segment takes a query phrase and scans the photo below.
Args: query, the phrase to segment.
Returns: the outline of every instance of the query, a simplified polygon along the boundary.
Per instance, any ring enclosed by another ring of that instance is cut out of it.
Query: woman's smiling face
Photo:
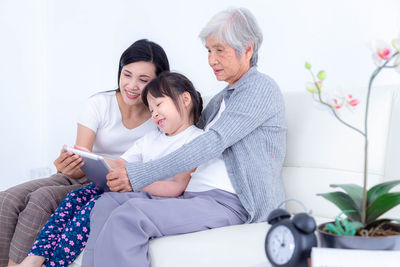
[[[132,63],[126,65],[122,68],[120,77],[119,86],[122,98],[124,102],[128,105],[135,105],[143,103],[141,99],[141,93],[144,88],[150,81],[156,77],[155,68],[154,64],[150,62],[141,61]]]

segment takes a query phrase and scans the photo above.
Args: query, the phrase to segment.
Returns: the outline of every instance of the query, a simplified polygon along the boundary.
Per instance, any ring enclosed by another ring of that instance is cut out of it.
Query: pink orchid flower
[[[354,99],[352,95],[350,93],[347,98],[347,104],[351,106],[352,107],[358,106],[357,105],[361,102],[357,99]]]
[[[331,105],[332,108],[335,109],[340,109],[344,104],[342,100],[341,103],[338,99],[334,98],[329,102],[332,102]]]
[[[377,52],[376,52],[379,57],[385,60],[389,60],[391,58],[390,53],[391,55],[391,50],[388,48],[385,47],[378,49]]]
[[[382,66],[386,60],[392,59],[391,58],[392,52],[393,54],[392,48],[390,45],[383,41],[377,40],[379,41],[374,41],[371,43],[371,47],[373,52],[373,55],[372,56],[374,61],[377,66]]]

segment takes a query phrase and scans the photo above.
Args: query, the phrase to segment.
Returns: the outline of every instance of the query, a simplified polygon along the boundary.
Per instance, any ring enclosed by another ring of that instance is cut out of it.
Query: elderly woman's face
[[[208,37],[206,40],[206,47],[208,50],[208,58],[209,64],[212,68],[216,77],[218,81],[225,81],[229,83],[229,86],[231,86],[235,83],[247,72],[250,67],[250,59],[252,55],[252,47],[243,52],[239,58],[236,52],[232,47],[227,44],[220,41],[213,37]]]

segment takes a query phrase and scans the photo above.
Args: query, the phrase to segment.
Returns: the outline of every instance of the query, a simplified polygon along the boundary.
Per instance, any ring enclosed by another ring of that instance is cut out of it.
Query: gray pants
[[[91,213],[90,236],[83,257],[82,266],[95,266],[146,267],[150,266],[150,261],[148,253],[148,245],[149,239],[165,236],[181,234],[193,232],[230,225],[242,224],[247,220],[248,214],[241,204],[237,196],[221,190],[213,190],[204,192],[186,192],[179,198],[166,198],[156,197],[144,192],[120,193],[105,193],[96,203]]]
[[[7,266],[8,259],[18,263],[24,259],[32,246],[35,239],[49,218],[68,193],[81,187],[89,182],[86,177],[76,180],[62,174],[55,174],[47,178],[36,179],[10,188],[0,193],[0,267]]]

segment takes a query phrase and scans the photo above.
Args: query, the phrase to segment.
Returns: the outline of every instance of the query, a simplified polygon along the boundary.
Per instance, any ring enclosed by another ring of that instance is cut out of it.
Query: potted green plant
[[[324,106],[330,109],[332,113],[339,122],[362,135],[365,141],[364,152],[363,186],[352,184],[334,184],[329,186],[342,189],[339,191],[317,194],[333,203],[342,211],[336,219],[335,222],[323,224],[318,227],[318,233],[321,245],[327,247],[370,249],[393,249],[400,250],[400,222],[399,218],[380,218],[386,212],[400,204],[400,192],[390,192],[391,189],[400,184],[400,180],[391,181],[375,185],[368,190],[367,188],[368,148],[368,116],[370,96],[373,82],[376,77],[383,69],[394,68],[400,72],[400,39],[393,41],[392,47],[382,42],[376,42],[373,56],[377,65],[377,67],[370,77],[366,100],[366,107],[364,117],[364,130],[361,130],[344,121],[336,111],[346,105],[352,107],[357,106],[360,102],[351,95],[336,97],[327,97],[323,90],[323,83],[326,78],[326,71],[319,71],[316,76],[312,71],[310,63],[306,62],[305,66],[310,72],[314,82],[308,84],[307,89],[312,94],[315,100]]]

